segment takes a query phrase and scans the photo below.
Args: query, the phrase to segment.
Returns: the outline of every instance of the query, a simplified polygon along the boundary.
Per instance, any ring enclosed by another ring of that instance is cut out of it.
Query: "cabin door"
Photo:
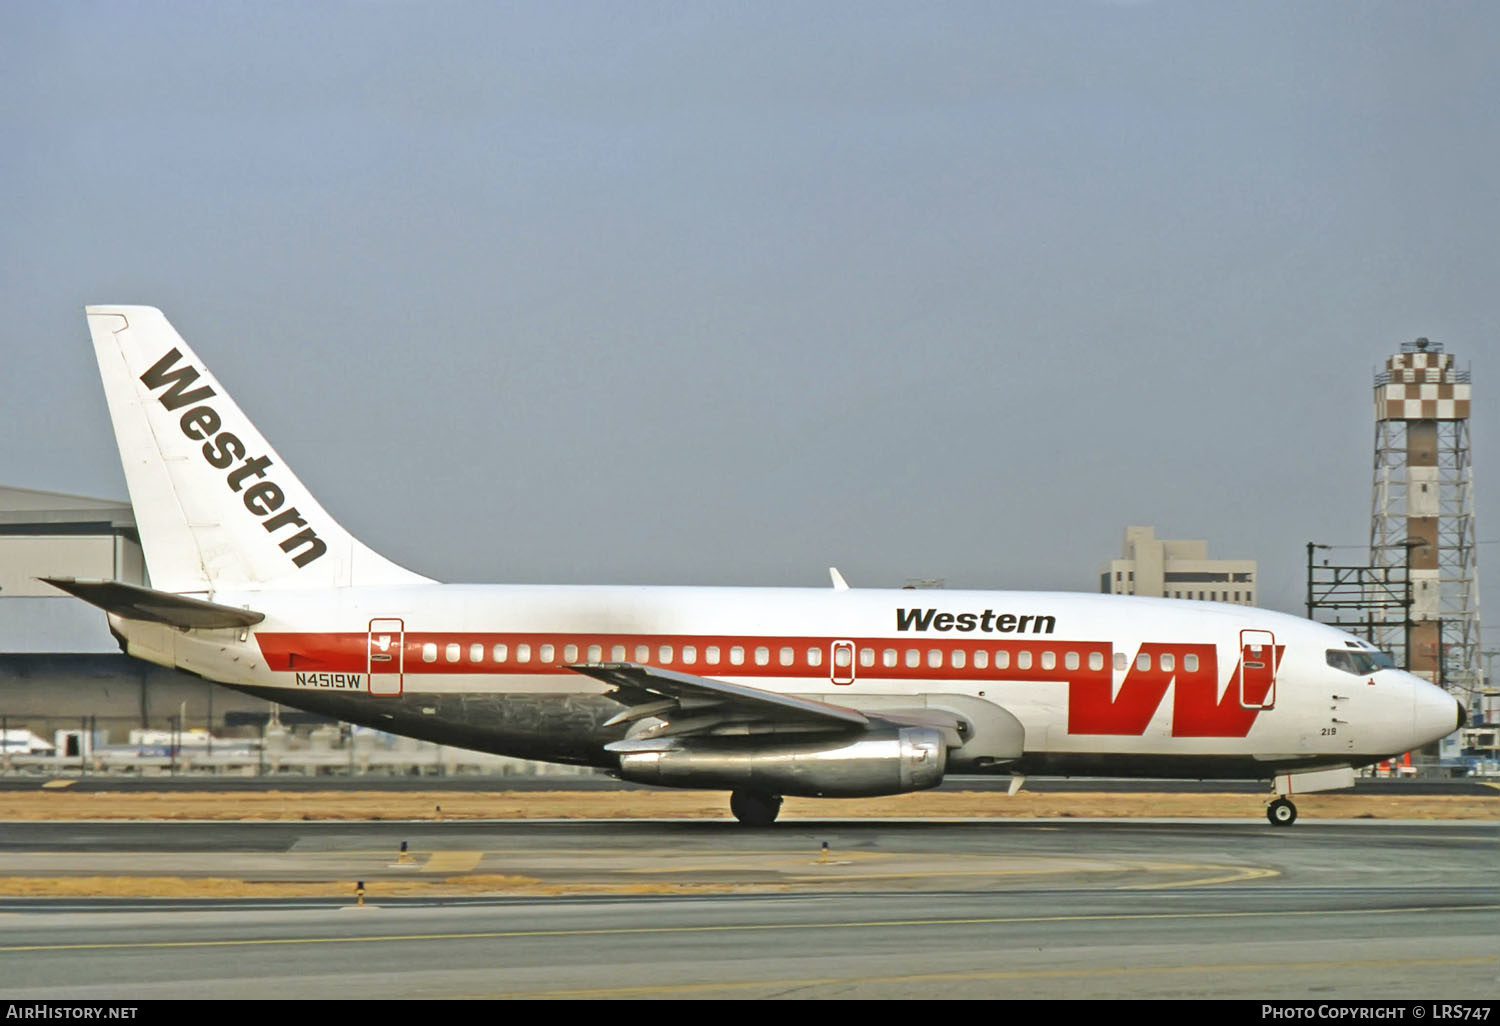
[[[1277,672],[1277,650],[1273,633],[1269,631],[1248,629],[1240,631],[1241,655],[1239,681],[1239,704],[1244,708],[1273,710],[1275,703],[1275,687]]]
[[[367,686],[369,694],[382,697],[393,697],[402,695],[404,686],[404,621],[396,618],[377,618],[369,621],[367,649]]]

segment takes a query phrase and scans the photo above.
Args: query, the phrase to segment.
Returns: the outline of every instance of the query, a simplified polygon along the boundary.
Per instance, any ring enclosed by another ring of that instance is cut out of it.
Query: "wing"
[[[734,734],[822,731],[860,731],[869,727],[872,720],[857,710],[660,668],[630,663],[574,664],[566,668],[613,686],[611,697],[629,706],[606,725],[634,722],[654,717],[665,722],[649,731],[651,737],[701,733]]]

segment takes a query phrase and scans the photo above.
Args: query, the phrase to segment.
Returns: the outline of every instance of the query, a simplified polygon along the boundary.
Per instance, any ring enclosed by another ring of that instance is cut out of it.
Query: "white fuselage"
[[[610,766],[601,744],[622,736],[603,729],[606,686],[566,666],[603,662],[651,665],[874,713],[887,709],[945,708],[983,716],[986,707],[1008,712],[1024,729],[1024,765],[1032,770],[1192,776],[1266,776],[1289,769],[1361,764],[1427,743],[1456,729],[1456,702],[1441,689],[1396,669],[1357,675],[1328,665],[1327,651],[1349,648],[1354,639],[1338,630],[1279,613],[1223,604],[1066,593],[718,588],[435,585],[213,595],[217,604],[253,607],[267,615],[255,628],[188,632],[113,617],[132,654],[343,718],[499,752]],[[949,755],[957,768],[988,768],[959,750]]]

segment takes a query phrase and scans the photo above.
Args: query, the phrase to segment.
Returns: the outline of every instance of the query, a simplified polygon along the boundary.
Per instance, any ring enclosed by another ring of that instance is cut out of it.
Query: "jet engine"
[[[626,740],[607,746],[620,757],[620,778],[635,782],[687,788],[751,790],[773,794],[809,797],[869,797],[898,794],[938,786],[946,768],[946,749],[940,730],[924,727],[904,727],[873,731],[854,737],[823,737],[792,741],[771,736],[743,737],[692,736]]]

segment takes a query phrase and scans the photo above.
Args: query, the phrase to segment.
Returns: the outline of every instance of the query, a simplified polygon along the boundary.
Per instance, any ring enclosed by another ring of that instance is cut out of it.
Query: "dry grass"
[[[268,898],[304,897],[345,898],[353,905],[359,899],[350,880],[304,881],[251,881],[214,877],[147,876],[100,876],[60,877],[0,876],[0,897],[75,897]],[[367,880],[363,899],[372,903],[382,898],[506,894],[515,896],[709,894],[743,891],[766,892],[787,890],[779,885],[738,885],[718,882],[682,883],[661,881],[622,883],[583,881],[568,883],[545,882],[531,877],[493,874],[473,874],[436,880]]]
[[[729,817],[726,794],[692,791],[358,792],[74,792],[64,790],[0,793],[0,820],[435,821],[444,820],[574,818],[660,818],[721,820]],[[780,817],[784,820],[856,817],[955,818],[1124,817],[1253,818],[1262,815],[1264,799],[1255,794],[1125,793],[952,792],[944,791],[881,798],[837,800],[787,799]],[[1304,818],[1444,819],[1500,819],[1500,790],[1494,796],[1392,795],[1368,796],[1337,792],[1300,796],[1295,800]]]

